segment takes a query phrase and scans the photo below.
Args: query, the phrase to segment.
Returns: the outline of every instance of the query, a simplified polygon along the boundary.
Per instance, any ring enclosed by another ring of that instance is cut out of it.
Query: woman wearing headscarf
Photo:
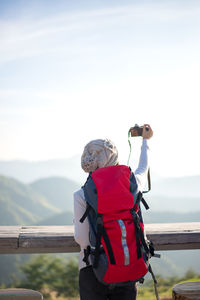
[[[137,292],[135,283],[121,288],[117,286],[111,289],[97,280],[95,276],[91,265],[87,266],[83,260],[84,256],[84,251],[90,243],[89,238],[89,225],[87,217],[83,223],[79,221],[85,212],[86,208],[86,203],[83,190],[82,188],[74,193],[74,226],[75,230],[74,235],[76,241],[80,246],[81,249],[79,259],[79,280],[80,300],[135,300]],[[98,139],[90,141],[85,147],[81,159],[81,165],[83,170],[88,173],[92,172],[99,168],[115,165],[119,164],[118,157],[118,152],[116,147],[113,142],[108,139]],[[148,155],[149,149],[148,140],[153,136],[153,132],[149,124],[145,124],[143,128],[142,137],[143,137],[140,158],[138,166],[134,173],[138,187],[138,192],[143,190],[145,183],[148,170]]]

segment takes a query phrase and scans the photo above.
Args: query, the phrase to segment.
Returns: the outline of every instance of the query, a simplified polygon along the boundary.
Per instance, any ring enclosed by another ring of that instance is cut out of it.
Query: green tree
[[[62,275],[62,279],[53,283],[54,288],[57,293],[58,296],[63,295],[67,297],[73,297],[78,295],[78,267],[77,262],[73,261],[75,260],[70,260],[65,267],[63,272]]]
[[[187,271],[182,279],[182,280],[186,280],[197,277],[200,275],[198,274],[194,271],[194,270],[190,268],[191,269],[187,269],[189,270]]]
[[[49,298],[52,291],[56,292],[57,296],[62,296],[72,297],[78,295],[78,265],[76,260],[72,259],[66,262],[62,259],[58,257],[54,257],[49,255],[39,255],[27,263],[22,266],[21,268],[25,275],[25,279],[21,281],[18,287],[22,287],[41,291],[45,298]]]

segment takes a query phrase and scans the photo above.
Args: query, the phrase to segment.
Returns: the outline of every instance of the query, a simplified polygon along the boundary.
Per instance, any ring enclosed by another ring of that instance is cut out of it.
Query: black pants
[[[79,277],[79,278],[80,300],[135,300],[137,294],[136,285],[134,284],[124,287],[114,287],[113,289],[109,289],[109,288],[98,281],[95,276],[91,265],[80,270]]]

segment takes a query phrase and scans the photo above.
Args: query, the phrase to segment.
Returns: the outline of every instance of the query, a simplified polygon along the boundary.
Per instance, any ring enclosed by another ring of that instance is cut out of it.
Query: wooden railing
[[[80,249],[74,239],[74,231],[73,226],[0,226],[0,254],[34,253],[63,253],[78,252]],[[151,224],[146,224],[145,229],[147,238],[153,241],[156,250],[172,250],[195,249],[200,249],[200,222],[191,223],[173,223]]]

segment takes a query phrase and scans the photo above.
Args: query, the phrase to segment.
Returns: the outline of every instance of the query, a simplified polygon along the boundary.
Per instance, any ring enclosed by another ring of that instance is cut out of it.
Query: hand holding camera
[[[153,135],[153,131],[150,125],[148,124],[144,124],[143,126],[139,126],[136,124],[135,126],[130,128],[131,137],[134,137],[141,136],[145,139],[150,139]]]

